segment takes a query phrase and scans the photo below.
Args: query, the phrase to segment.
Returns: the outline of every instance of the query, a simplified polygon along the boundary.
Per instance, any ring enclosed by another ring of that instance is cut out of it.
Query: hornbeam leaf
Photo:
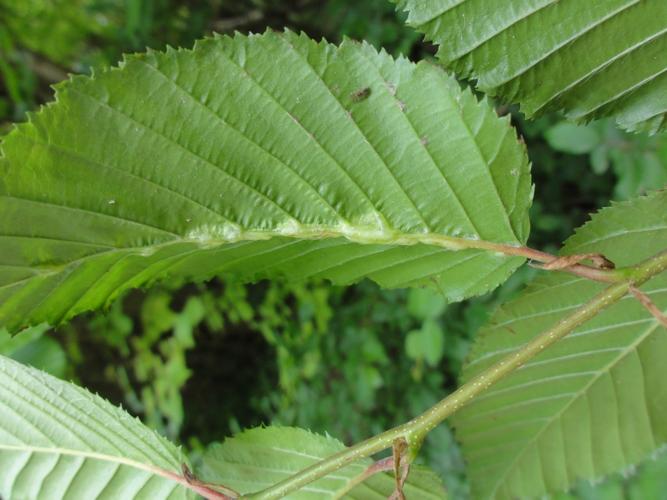
[[[639,462],[667,442],[667,387],[664,368],[667,357],[667,331],[629,294],[490,389],[461,411],[455,420],[476,498],[529,498],[571,487],[578,478],[596,479]],[[557,273],[536,280],[515,300],[501,308],[479,335],[464,370],[464,380],[469,379],[577,309],[606,285]],[[570,238],[563,249],[562,254],[601,252],[620,266],[634,264],[667,248],[667,191],[663,191],[604,209]],[[662,272],[640,287],[662,311],[667,310],[667,272]]]
[[[0,162],[0,325],[13,330],[44,321],[54,326],[83,311],[104,306],[127,289],[170,277],[204,279],[220,274],[247,281],[277,276],[297,280],[320,276],[344,285],[367,277],[386,287],[433,285],[451,301],[482,293],[500,284],[524,259],[493,252],[493,244],[523,245],[529,232],[527,213],[532,194],[528,160],[506,117],[500,120],[490,106],[464,91],[437,66],[393,58],[364,44],[347,41],[338,47],[290,32],[203,40],[192,49],[129,56],[120,67],[89,77],[76,77],[57,87],[56,101],[13,130],[3,141]]]
[[[553,110],[563,111],[570,118],[583,121],[610,115],[625,129],[654,132],[667,127],[667,2],[660,0],[494,0],[392,0],[409,13],[407,22],[439,46],[438,57],[461,77],[476,79],[479,90],[501,97],[508,102],[518,102],[529,116]]]
[[[210,447],[204,456],[201,474],[203,480],[213,483],[222,483],[242,494],[252,493],[268,487],[327,457],[345,449],[345,445],[332,437],[314,434],[303,429],[287,427],[268,427],[251,429]],[[309,484],[287,497],[294,500],[310,500],[346,498],[364,500],[387,499],[395,490],[395,478],[387,473],[379,473],[361,482],[364,472],[374,462],[370,459],[362,459],[323,478]],[[411,466],[404,490],[407,499],[440,500],[447,497],[441,481],[435,473],[423,466]]]
[[[180,477],[183,458],[176,447],[119,408],[75,385],[61,381],[43,372],[23,365],[4,356],[0,356],[0,499],[66,498],[181,499],[195,498],[195,494],[174,479]]]

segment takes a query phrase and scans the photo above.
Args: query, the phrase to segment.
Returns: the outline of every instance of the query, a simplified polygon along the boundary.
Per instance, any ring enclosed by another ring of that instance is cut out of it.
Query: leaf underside
[[[220,274],[247,281],[277,276],[297,280],[320,276],[342,285],[367,277],[386,287],[433,285],[451,301],[482,293],[500,284],[523,260],[475,248],[480,241],[518,245],[525,243],[528,233],[527,211],[532,195],[528,160],[506,118],[500,119],[489,105],[464,91],[437,66],[393,59],[367,45],[348,41],[337,47],[288,32],[203,40],[192,49],[129,56],[120,66],[91,77],[77,77],[57,87],[56,101],[13,130],[3,141],[0,162],[0,325],[12,330],[45,321],[54,326],[83,311],[105,306],[126,289],[169,277],[202,280]]]
[[[469,466],[468,470],[476,497],[505,499],[534,497],[571,487],[578,478],[595,479],[638,463],[667,442],[667,387],[664,368],[667,357],[667,332],[632,296],[628,295],[484,393],[456,417],[455,424]],[[469,379],[574,311],[601,290],[605,285],[558,273],[538,278],[515,300],[503,306],[479,335],[464,370],[464,379]],[[565,244],[562,254],[602,252],[620,266],[634,264],[667,248],[667,192],[663,191],[630,202],[617,204],[598,213]],[[663,272],[640,287],[662,311],[667,311],[667,272]]]
[[[345,449],[343,443],[331,437],[318,435],[302,429],[286,427],[254,428],[228,439],[222,444],[212,446],[204,456],[201,477],[207,482],[224,484],[243,494],[262,490],[333,454]],[[294,500],[311,500],[344,498],[363,500],[384,500],[394,492],[395,478],[387,473],[380,473],[355,486],[354,481],[373,463],[371,459],[363,459],[352,464],[289,494],[287,498]],[[446,498],[442,483],[435,473],[424,467],[412,466],[403,492],[408,499],[438,500]]]
[[[569,118],[584,121],[607,116],[614,117],[619,125],[630,130],[654,132],[667,127],[667,2],[660,0],[497,0],[490,2],[483,0],[394,0],[400,8],[409,12],[407,22],[439,46],[438,57],[460,77],[476,79],[478,88],[486,93],[499,96],[509,103],[518,102],[528,116],[551,111],[563,111]]]
[[[155,471],[160,470],[180,474],[182,459],[177,448],[122,410],[83,389],[0,355],[0,498],[11,499],[53,498],[74,499],[90,498],[105,499],[167,499],[171,500],[194,498],[194,494],[176,482]]]

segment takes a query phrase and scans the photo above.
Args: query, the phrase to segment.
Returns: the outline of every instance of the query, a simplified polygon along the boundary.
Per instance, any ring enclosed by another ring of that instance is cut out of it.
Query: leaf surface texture
[[[459,76],[476,80],[479,89],[492,95],[496,95],[511,103],[518,102],[528,116],[554,110],[563,111],[570,118],[584,121],[610,115],[625,129],[654,132],[666,128],[667,98],[667,3],[661,0],[493,0],[395,0],[400,8],[409,12],[407,22],[439,46],[438,57]]]
[[[222,444],[212,445],[204,456],[201,474],[205,481],[224,484],[243,494],[259,491],[274,484],[327,457],[345,449],[344,444],[329,436],[317,435],[303,429],[286,427],[254,428],[228,439]],[[387,473],[380,473],[358,484],[358,478],[374,462],[370,459],[363,459],[309,484],[297,491],[289,494],[286,498],[299,500],[339,499],[384,500],[393,493],[395,486],[394,476]],[[412,466],[404,488],[407,499],[439,500],[447,498],[441,481],[434,472],[423,466]]]
[[[46,498],[79,499],[86,498],[109,499],[188,499],[196,497],[179,483],[164,476],[164,470],[180,476],[183,459],[176,447],[121,409],[79,387],[0,355],[0,473],[0,497],[8,500]]]
[[[667,357],[667,331],[629,294],[481,395],[454,418],[458,437],[462,443],[476,497],[504,499],[534,497],[568,488],[579,478],[592,479],[632,466],[648,456],[667,442],[667,387],[664,368]],[[502,307],[480,333],[464,370],[464,380],[469,379],[570,314],[603,289],[605,285],[562,274],[549,274],[534,281],[518,298]],[[632,265],[667,248],[667,192],[661,191],[642,198],[614,205],[599,212],[565,244],[562,254],[601,252],[620,266]],[[667,272],[662,272],[640,287],[662,311],[667,311]]]
[[[0,170],[0,325],[13,330],[43,321],[55,326],[80,312],[104,306],[127,289],[165,278],[206,279],[220,274],[246,281],[279,277],[297,280],[320,276],[344,285],[367,277],[386,287],[432,284],[451,301],[482,293],[498,285],[523,261],[480,248],[484,243],[523,244],[529,232],[527,211],[532,195],[528,159],[506,118],[500,119],[486,102],[479,102],[435,65],[393,58],[364,44],[347,41],[338,47],[288,32],[203,40],[192,49],[128,56],[121,66],[90,77],[77,77],[57,87],[56,100],[4,138]]]

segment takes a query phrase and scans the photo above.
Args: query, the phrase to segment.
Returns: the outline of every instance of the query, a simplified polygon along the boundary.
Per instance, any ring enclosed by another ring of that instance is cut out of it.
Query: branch
[[[406,453],[409,448],[407,441],[402,437],[394,440],[392,458],[393,458],[395,482],[395,490],[388,500],[406,500],[405,496],[403,492],[403,488],[409,472],[410,463],[407,458]]]
[[[661,324],[667,328],[667,316],[651,301],[650,297],[640,290],[634,286],[630,287],[631,292],[638,300]]]
[[[614,263],[603,255],[598,253],[592,253],[557,256],[527,247],[514,247],[506,245],[499,245],[498,251],[507,255],[513,255],[522,256],[542,264],[534,264],[534,267],[545,270],[554,271],[561,271],[580,276],[591,280],[609,283],[621,282],[627,280],[627,270],[622,269],[616,270]],[[593,262],[591,266],[580,263],[585,260],[589,260]]]
[[[363,472],[357,476],[351,481],[341,490],[336,493],[334,499],[337,500],[341,498],[348,493],[359,484],[362,483],[371,477],[379,473],[393,471],[395,467],[394,464],[394,456],[390,456],[377,461],[372,464]]]
[[[207,500],[233,500],[239,498],[240,495],[235,491],[222,485],[206,483],[200,480],[193,474],[185,463],[181,463],[182,473],[182,477],[175,475],[173,479],[179,482],[189,488],[203,497]]]
[[[583,261],[588,260],[592,261],[596,269],[610,270],[615,268],[615,264],[603,255],[599,253],[586,253],[582,254],[578,254],[561,256],[551,261],[541,265],[535,266],[545,270],[561,270],[574,267]]]
[[[598,253],[591,253],[557,256],[527,247],[496,243],[480,240],[463,242],[457,240],[456,244],[461,248],[476,248],[512,256],[520,256],[542,264],[534,266],[546,270],[557,270],[580,276],[591,280],[609,283],[616,283],[628,280],[629,269],[615,269],[615,264],[603,255]],[[451,238],[431,235],[427,238],[422,238],[424,243],[450,248],[454,244]],[[594,264],[591,266],[580,263],[585,260],[589,260]]]
[[[639,264],[624,270],[626,280],[609,286],[570,315],[536,337],[521,348],[488,368],[422,414],[406,423],[391,429],[331,456],[262,491],[244,497],[264,500],[280,498],[359,459],[372,455],[393,446],[397,439],[405,439],[409,446],[422,441],[425,435],[441,422],[488,388],[514,371],[612,304],[617,302],[629,292],[663,271],[667,268],[667,250]]]

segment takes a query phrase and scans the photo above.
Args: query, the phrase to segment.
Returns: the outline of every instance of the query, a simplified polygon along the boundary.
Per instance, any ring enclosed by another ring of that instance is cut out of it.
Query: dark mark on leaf
[[[364,88],[360,89],[351,93],[350,96],[353,102],[357,103],[363,101],[368,98],[371,94],[371,90],[369,86]]]

